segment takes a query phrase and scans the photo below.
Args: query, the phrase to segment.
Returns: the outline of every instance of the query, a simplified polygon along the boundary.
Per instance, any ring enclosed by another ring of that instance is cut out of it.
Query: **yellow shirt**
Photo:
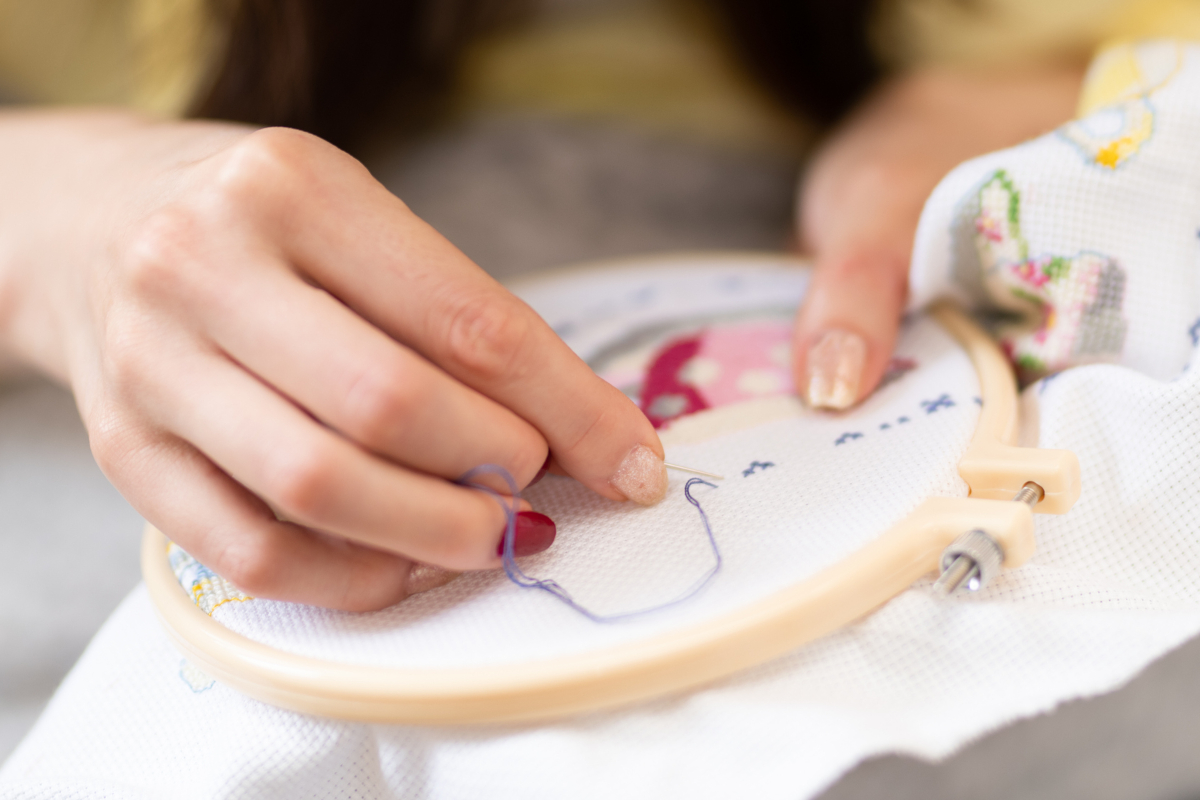
[[[881,0],[873,24],[872,37],[875,50],[888,67],[899,68],[935,63],[986,66],[1052,62],[1066,60],[1086,61],[1092,54],[1116,40],[1167,37],[1200,40],[1200,0],[969,0]]]
[[[686,131],[749,145],[783,146],[802,137],[800,128],[758,90],[730,53],[712,18],[685,0],[618,1],[608,4],[588,4],[590,11],[549,11],[529,24],[486,37],[472,49],[465,62],[459,109],[539,111],[576,116],[618,116],[676,132]],[[220,59],[225,37],[206,0],[0,0],[0,93],[17,100],[54,103],[122,104],[160,115],[181,115]],[[1012,65],[1085,57],[1108,39],[1166,35],[1200,39],[1200,0],[896,0],[880,0],[871,35],[883,63],[897,70],[930,63]]]
[[[209,4],[203,0],[0,0],[0,92],[16,101],[71,104],[115,104],[131,106],[154,114],[175,115],[183,112],[220,52],[223,36],[208,15]]]

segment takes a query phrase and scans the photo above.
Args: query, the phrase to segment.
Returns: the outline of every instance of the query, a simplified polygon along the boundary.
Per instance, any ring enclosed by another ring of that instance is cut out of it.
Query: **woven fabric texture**
[[[766,381],[767,370],[746,368],[737,352],[692,361],[701,390],[713,385],[724,371],[753,392],[731,396],[730,402],[678,420],[663,431],[669,460],[726,475],[716,488],[694,489],[711,521],[725,565],[711,586],[686,604],[612,625],[597,625],[545,594],[520,589],[499,572],[475,573],[375,614],[350,614],[260,599],[219,605],[212,618],[244,635],[291,653],[346,663],[428,668],[482,666],[589,652],[623,642],[644,639],[725,613],[799,581],[871,540],[930,495],[965,495],[966,488],[954,469],[978,418],[977,382],[968,358],[936,324],[922,317],[907,325],[898,350],[899,360],[912,366],[851,415],[837,417],[810,412],[789,395],[790,383]],[[793,307],[803,292],[806,272],[750,259],[706,265],[693,259],[656,267],[645,266],[545,281],[523,294],[599,371],[646,371],[659,353],[681,339],[720,342],[750,328],[761,338],[762,325],[776,325],[786,345],[790,322],[772,309]],[[675,473],[665,502],[648,509],[601,499],[568,478],[550,476],[526,495],[534,505],[557,521],[560,536],[552,550],[521,562],[528,575],[554,578],[591,612],[608,615],[654,606],[679,596],[711,567],[713,557],[699,518],[682,493],[688,475]],[[676,425],[716,421],[672,444]]]
[[[1200,289],[1197,285],[1200,212],[1200,50],[1167,42],[1131,48],[1128,92],[1064,130],[960,166],[933,194],[922,218],[911,277],[915,304],[949,293],[1004,315],[995,328],[1027,380],[1025,439],[1077,452],[1084,492],[1070,514],[1037,518],[1037,553],[976,595],[938,599],[924,580],[858,624],[708,689],[623,710],[534,726],[440,729],[355,724],[311,718],[265,706],[196,674],[168,644],[141,589],[133,594],[101,632],[28,739],[0,772],[0,797],[401,797],[410,798],[809,797],[871,753],[899,751],[936,759],[993,728],[1075,698],[1111,690],[1200,629]],[[905,330],[894,383],[851,415],[817,419],[791,407],[767,368],[733,384],[761,397],[722,403],[711,363],[693,367],[686,401],[711,406],[664,427],[672,458],[728,475],[720,488],[700,495],[731,566],[696,602],[628,627],[591,628],[547,596],[521,593],[495,576],[472,576],[405,607],[359,619],[250,600],[216,607],[212,618],[283,648],[363,663],[510,660],[526,653],[574,652],[629,636],[642,636],[731,607],[846,554],[928,494],[962,492],[951,466],[974,422],[969,371],[936,328],[917,316]],[[705,324],[732,336],[754,308],[755,337],[775,308],[792,304],[801,288],[793,273],[732,260],[722,269],[685,263],[691,280],[673,282],[668,267],[568,276],[520,290],[597,369],[637,396],[639,372]],[[670,597],[707,567],[699,525],[690,506],[645,513],[589,505],[561,480],[539,489],[535,500],[563,518],[563,542],[527,566],[531,574],[553,576],[601,612]],[[472,604],[482,595],[507,609],[503,631],[481,647],[457,642],[450,628],[490,612]],[[632,282],[631,275],[661,283],[657,293]],[[723,352],[702,336],[697,354]],[[666,416],[684,407],[662,400]]]

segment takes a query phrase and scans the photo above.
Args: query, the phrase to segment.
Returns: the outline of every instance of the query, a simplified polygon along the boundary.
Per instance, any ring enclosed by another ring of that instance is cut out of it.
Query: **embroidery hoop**
[[[1035,510],[1057,515],[1068,511],[1080,495],[1079,463],[1071,451],[1017,447],[1018,399],[1013,371],[993,341],[960,311],[944,303],[929,313],[965,350],[979,378],[982,406],[976,429],[957,470],[970,489],[970,497],[931,497],[889,530],[838,563],[801,582],[734,611],[651,640],[641,640],[583,654],[522,663],[439,669],[394,668],[337,663],[285,652],[237,634],[203,612],[181,588],[166,559],[167,538],[147,524],[142,543],[142,568],[147,590],[170,639],[192,663],[226,685],[259,700],[298,712],[367,722],[440,725],[539,721],[620,706],[695,688],[772,659],[830,633],[874,611],[926,575],[937,571],[942,551],[963,532],[983,528],[1003,547],[1005,568],[1017,568],[1031,557],[1035,546],[1031,508],[1012,499],[1027,481],[1036,482],[1045,492]]]

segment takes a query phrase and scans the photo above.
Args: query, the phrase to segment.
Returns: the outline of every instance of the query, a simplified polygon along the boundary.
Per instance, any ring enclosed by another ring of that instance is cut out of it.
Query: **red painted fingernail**
[[[548,470],[552,456],[548,453],[544,463],[537,473],[527,486],[527,488],[536,484],[545,477],[548,472]]]
[[[522,511],[517,514],[516,519],[514,542],[514,556],[519,557],[531,555],[542,552],[549,548],[555,540],[556,534],[556,525],[551,518],[541,513],[530,511]],[[503,550],[504,542],[502,537],[497,549],[497,554],[503,557]]]

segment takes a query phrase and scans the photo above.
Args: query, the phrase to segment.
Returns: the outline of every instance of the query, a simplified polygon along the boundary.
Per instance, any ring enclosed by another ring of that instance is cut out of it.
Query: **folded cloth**
[[[1152,660],[1200,631],[1200,379],[1195,353],[1200,326],[1196,265],[1200,216],[1200,48],[1165,42],[1129,47],[1096,63],[1098,110],[1045,137],[959,166],[934,192],[921,220],[911,276],[915,305],[949,293],[997,315],[996,331],[1023,373],[1026,441],[1076,451],[1082,466],[1083,494],[1070,514],[1037,518],[1038,551],[1025,567],[1005,573],[977,595],[945,601],[922,582],[858,624],[711,688],[629,709],[538,725],[450,729],[359,724],[314,718],[265,706],[216,683],[180,658],[157,625],[144,590],[135,591],[102,630],[28,738],[0,772],[0,797],[390,797],[473,798],[811,796],[866,756],[889,751],[938,758],[1006,722],[1120,686]]]

